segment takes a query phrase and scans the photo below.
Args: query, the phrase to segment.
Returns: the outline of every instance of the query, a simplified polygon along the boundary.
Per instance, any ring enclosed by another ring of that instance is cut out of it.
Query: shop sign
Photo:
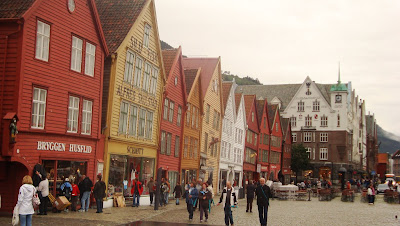
[[[37,144],[37,150],[50,151],[54,151],[65,152],[67,147],[66,143],[52,142],[38,141]],[[69,152],[84,153],[91,153],[92,151],[92,147],[90,146],[75,144],[70,144],[68,148],[69,150]]]
[[[267,171],[268,169],[268,167],[266,166],[262,166],[261,169],[263,171]]]
[[[272,170],[273,169],[274,169],[278,168],[274,165],[271,165]]]
[[[261,172],[261,164],[257,164],[257,167],[256,172],[259,173]]]
[[[117,88],[117,92],[115,93],[119,96],[123,97],[136,103],[138,103],[142,105],[143,106],[145,106],[153,108],[157,108],[158,104],[158,102],[156,98],[152,96],[147,96],[137,92],[132,88],[123,86],[124,85],[120,85]]]
[[[142,148],[137,148],[129,146],[127,146],[127,153],[130,154],[143,155],[144,151],[144,149]]]

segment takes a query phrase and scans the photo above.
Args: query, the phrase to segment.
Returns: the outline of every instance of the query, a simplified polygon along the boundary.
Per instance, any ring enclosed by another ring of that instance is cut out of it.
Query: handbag
[[[12,223],[13,226],[17,226],[19,223],[19,209],[17,204],[14,208],[13,212]]]
[[[37,209],[41,203],[37,193],[34,193],[33,198],[32,196],[32,201],[34,209]]]

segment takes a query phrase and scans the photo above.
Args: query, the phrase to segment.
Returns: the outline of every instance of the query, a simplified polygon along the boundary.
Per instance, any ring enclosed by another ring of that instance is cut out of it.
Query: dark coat
[[[271,192],[270,187],[264,184],[264,186],[259,185],[256,189],[257,201],[257,205],[262,206],[268,206],[269,204],[269,198],[273,197],[272,196]]]
[[[195,188],[194,187],[190,193],[188,192],[190,191],[185,191],[187,192],[186,197],[186,203],[188,204],[192,204],[193,206],[196,202],[197,205],[197,200],[199,193],[197,189]],[[190,194],[193,197],[189,197]]]
[[[201,190],[199,193],[199,199],[200,205],[201,205],[203,209],[208,209],[209,207],[209,200],[213,199],[212,198],[212,194],[208,189],[207,187],[206,191]],[[205,198],[205,199],[202,198],[206,197]]]
[[[256,189],[256,186],[254,184],[251,184],[247,185],[247,198],[251,198],[252,199],[254,198],[254,194]]]
[[[106,192],[105,194],[106,187],[105,182],[101,181],[99,181],[94,185],[93,194],[96,200],[97,199],[102,199],[106,197]]]
[[[80,191],[81,195],[82,194],[87,191],[91,191],[91,189],[93,186],[93,184],[89,177],[85,177],[85,179],[79,183],[78,187]]]
[[[176,185],[174,189],[175,197],[176,198],[181,198],[182,194],[182,187],[180,185]]]

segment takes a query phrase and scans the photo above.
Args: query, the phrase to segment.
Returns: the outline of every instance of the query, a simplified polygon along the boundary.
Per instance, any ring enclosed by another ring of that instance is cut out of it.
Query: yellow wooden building
[[[192,69],[201,68],[201,96],[202,100],[203,116],[201,128],[200,149],[200,168],[199,176],[205,182],[212,180],[213,187],[215,193],[217,192],[218,178],[218,172],[220,152],[221,129],[223,116],[224,114],[222,95],[221,90],[222,90],[222,86],[221,63],[220,58],[184,58],[183,63],[185,69]]]
[[[155,10],[154,0],[119,1],[105,0],[97,0],[97,5],[103,30],[111,55],[106,59],[105,64],[103,99],[103,118],[102,123],[103,133],[105,137],[104,178],[110,194],[114,192],[123,192],[127,195],[130,190],[132,180],[137,177],[145,184],[156,174],[156,158],[158,149],[161,102],[165,82],[165,78]],[[148,192],[145,187],[144,194]]]

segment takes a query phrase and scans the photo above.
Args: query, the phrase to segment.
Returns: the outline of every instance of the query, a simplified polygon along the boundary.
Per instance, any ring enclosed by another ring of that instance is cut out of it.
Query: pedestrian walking
[[[102,175],[98,173],[97,178],[98,181],[94,184],[93,194],[96,201],[97,210],[96,213],[102,213],[103,211],[103,200],[106,196],[105,192],[106,188],[105,182],[103,181],[102,180]]]
[[[198,178],[196,186],[196,188],[199,192],[202,188],[202,183],[203,183],[201,178]],[[198,202],[195,207],[196,210],[197,206],[199,211],[200,211],[200,206]]]
[[[229,181],[226,182],[226,187],[224,188],[218,204],[217,205],[217,206],[221,204],[219,203],[223,203],[224,210],[225,214],[225,225],[229,226],[229,224],[234,225],[231,207],[233,206],[236,207],[237,205],[237,200],[236,195],[234,189],[231,185],[231,182]]]
[[[272,196],[271,192],[270,187],[265,184],[265,179],[263,178],[260,179],[260,184],[256,189],[257,201],[259,216],[260,223],[262,226],[266,226],[267,224],[268,211],[269,203],[269,198],[273,197]]]
[[[176,205],[179,205],[179,201],[182,195],[182,188],[179,182],[178,181],[174,189],[174,191],[173,193],[175,193]]]
[[[165,194],[165,198],[166,204],[168,204],[169,198],[169,194],[171,190],[171,187],[168,179],[166,179],[165,182],[168,188],[166,192],[163,194]]]
[[[133,202],[132,207],[138,207],[140,202],[140,195],[141,195],[143,191],[143,187],[142,184],[137,177],[136,177],[134,181],[132,183],[131,193],[133,197]]]
[[[39,214],[37,215],[47,215],[47,207],[49,191],[49,183],[48,179],[44,176],[42,176],[42,180],[39,184],[37,190],[39,195],[40,201],[41,202],[39,206]]]
[[[207,222],[208,218],[209,201],[212,199],[212,194],[207,187],[208,186],[207,183],[203,183],[202,188],[199,193],[199,197],[200,213],[200,222],[203,222],[203,212],[205,216],[205,222]]]
[[[155,189],[155,183],[153,178],[152,176],[146,186],[148,189],[150,197],[150,206],[154,205],[153,204],[154,195]]]
[[[162,201],[160,203],[161,207],[163,203],[165,206],[167,203],[167,198],[169,194],[169,187],[167,183],[165,178],[162,178],[161,189],[160,188]]]
[[[24,184],[20,187],[19,192],[17,206],[18,208],[20,225],[23,226],[31,226],[32,224],[32,216],[34,212],[33,201],[33,196],[35,195],[36,191],[35,187],[33,186],[33,182],[31,176],[27,175],[23,177],[22,184]]]
[[[76,211],[77,209],[76,208],[80,192],[79,191],[78,185],[75,183],[75,179],[71,180],[72,185],[71,202],[71,211],[77,212]]]
[[[81,186],[78,185],[79,189],[80,187],[80,193],[82,194],[81,205],[81,209],[78,211],[81,212],[88,212],[89,207],[90,203],[90,199],[91,189],[93,186],[93,182],[89,179],[91,178],[84,176],[86,175],[82,175],[82,178],[84,178],[80,184]]]
[[[255,191],[256,188],[252,180],[250,180],[250,182],[247,186],[247,193],[246,191],[247,201],[246,212],[252,212],[252,207]]]
[[[185,194],[187,206],[187,210],[189,214],[189,220],[190,222],[193,218],[193,214],[194,208],[196,205],[199,194],[199,193],[195,186],[193,182],[190,185],[190,186],[186,192],[186,196]]]
[[[373,205],[374,204],[375,196],[375,191],[374,187],[372,183],[371,182],[367,192],[369,201],[369,205]]]

